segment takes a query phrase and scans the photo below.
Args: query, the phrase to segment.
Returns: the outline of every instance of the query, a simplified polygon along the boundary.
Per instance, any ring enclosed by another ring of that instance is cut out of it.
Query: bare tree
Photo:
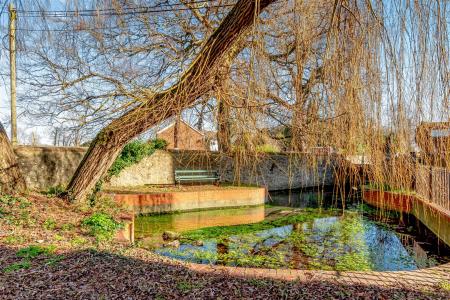
[[[139,98],[144,100],[142,104],[131,110],[121,117],[115,120],[104,129],[100,133],[93,142],[83,160],[74,175],[68,187],[68,194],[71,199],[78,200],[84,200],[97,181],[105,174],[126,142],[163,120],[174,115],[179,107],[184,108],[193,104],[197,98],[203,95],[211,89],[211,77],[215,72],[215,68],[223,56],[255,21],[255,16],[273,1],[269,0],[259,1],[241,0],[233,8],[203,46],[201,51],[197,57],[182,76],[179,82],[163,92],[142,91]]]

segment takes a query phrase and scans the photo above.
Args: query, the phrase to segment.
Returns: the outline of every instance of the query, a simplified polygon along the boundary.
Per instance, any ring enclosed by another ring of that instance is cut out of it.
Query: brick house
[[[198,130],[194,128],[184,121],[181,120],[177,122],[173,122],[164,128],[160,130],[156,133],[156,137],[162,139],[166,140],[168,144],[166,149],[193,150],[204,150],[202,151],[210,150],[209,143],[203,132]]]
[[[416,132],[416,141],[421,150],[428,154],[442,154],[446,152],[450,151],[450,122],[423,122],[417,127]]]

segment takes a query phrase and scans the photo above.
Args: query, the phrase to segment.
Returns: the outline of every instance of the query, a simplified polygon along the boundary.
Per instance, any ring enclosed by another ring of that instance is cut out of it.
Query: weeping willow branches
[[[312,154],[319,148],[328,149],[344,158],[357,155],[366,157],[372,163],[366,175],[373,181],[409,188],[413,181],[411,152],[419,150],[416,141],[416,129],[422,122],[449,121],[449,4],[445,1],[419,0],[355,0],[203,1],[110,1],[68,2],[65,13],[51,14],[40,9],[44,6],[35,5],[33,9],[19,8],[19,23],[22,27],[21,79],[27,93],[21,97],[29,115],[55,121],[66,122],[90,132],[97,132],[108,122],[113,122],[97,138],[71,184],[75,196],[83,194],[107,167],[107,162],[99,171],[94,167],[93,154],[97,146],[110,153],[107,159],[112,160],[125,142],[174,115],[181,115],[195,125],[217,131],[221,151],[241,157],[240,163],[256,163],[262,149],[287,152],[294,157],[306,153]],[[90,180],[82,180],[87,163],[99,175]],[[239,23],[244,21],[246,30],[233,32]],[[343,164],[338,173],[345,175],[351,171]],[[36,26],[30,27],[30,18],[38,20]],[[104,152],[99,151],[95,159],[100,159]],[[442,158],[448,167],[448,155]],[[392,163],[397,171],[392,173]]]

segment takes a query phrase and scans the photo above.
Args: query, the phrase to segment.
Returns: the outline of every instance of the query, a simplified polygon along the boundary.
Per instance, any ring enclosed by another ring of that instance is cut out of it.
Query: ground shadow
[[[64,253],[60,261],[53,262],[47,257],[33,258],[31,268],[4,273],[4,268],[21,260],[16,254],[17,250],[7,246],[0,246],[0,299],[7,299],[448,299],[450,294],[442,290],[436,289],[430,292],[421,291],[420,285],[413,288],[404,286],[400,287],[386,287],[358,284],[345,284],[328,281],[291,281],[267,280],[226,275],[222,273],[215,274],[198,272],[179,265],[162,261],[143,251],[136,251],[133,258],[94,250],[87,250]]]

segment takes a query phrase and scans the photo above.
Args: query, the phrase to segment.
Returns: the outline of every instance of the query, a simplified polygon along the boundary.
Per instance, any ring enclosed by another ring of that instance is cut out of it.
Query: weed
[[[22,269],[29,269],[31,266],[31,264],[29,260],[22,260],[22,261],[15,263],[12,264],[5,268],[4,267],[4,272],[7,273],[15,271]]]
[[[44,246],[32,245],[21,249],[15,254],[19,257],[26,259],[32,259],[41,255],[45,255],[47,256],[53,254],[56,249],[56,247],[52,245],[50,246]]]
[[[46,230],[54,230],[56,226],[56,222],[53,218],[49,218],[44,221],[43,226]]]
[[[70,242],[70,244],[74,247],[82,246],[83,245],[87,243],[87,240],[85,238],[81,237],[77,237],[73,238]]]
[[[56,234],[53,236],[53,237],[55,241],[60,241],[64,240],[64,237],[60,235]]]
[[[17,197],[9,195],[0,195],[0,217],[4,217],[10,214],[14,209],[18,209],[22,210],[29,207],[32,203],[26,199],[21,197]]]
[[[71,223],[65,223],[61,225],[61,230],[64,231],[73,231],[71,230],[75,229],[75,225]]]
[[[118,229],[122,228],[122,224],[114,220],[110,215],[103,213],[95,213],[89,217],[85,218],[82,222],[82,226],[88,230],[89,234],[95,237],[99,241],[106,241],[111,240],[115,233]]]
[[[25,242],[25,238],[22,236],[11,235],[6,237],[5,236],[2,241],[7,244],[13,245],[16,244],[21,244]]]

